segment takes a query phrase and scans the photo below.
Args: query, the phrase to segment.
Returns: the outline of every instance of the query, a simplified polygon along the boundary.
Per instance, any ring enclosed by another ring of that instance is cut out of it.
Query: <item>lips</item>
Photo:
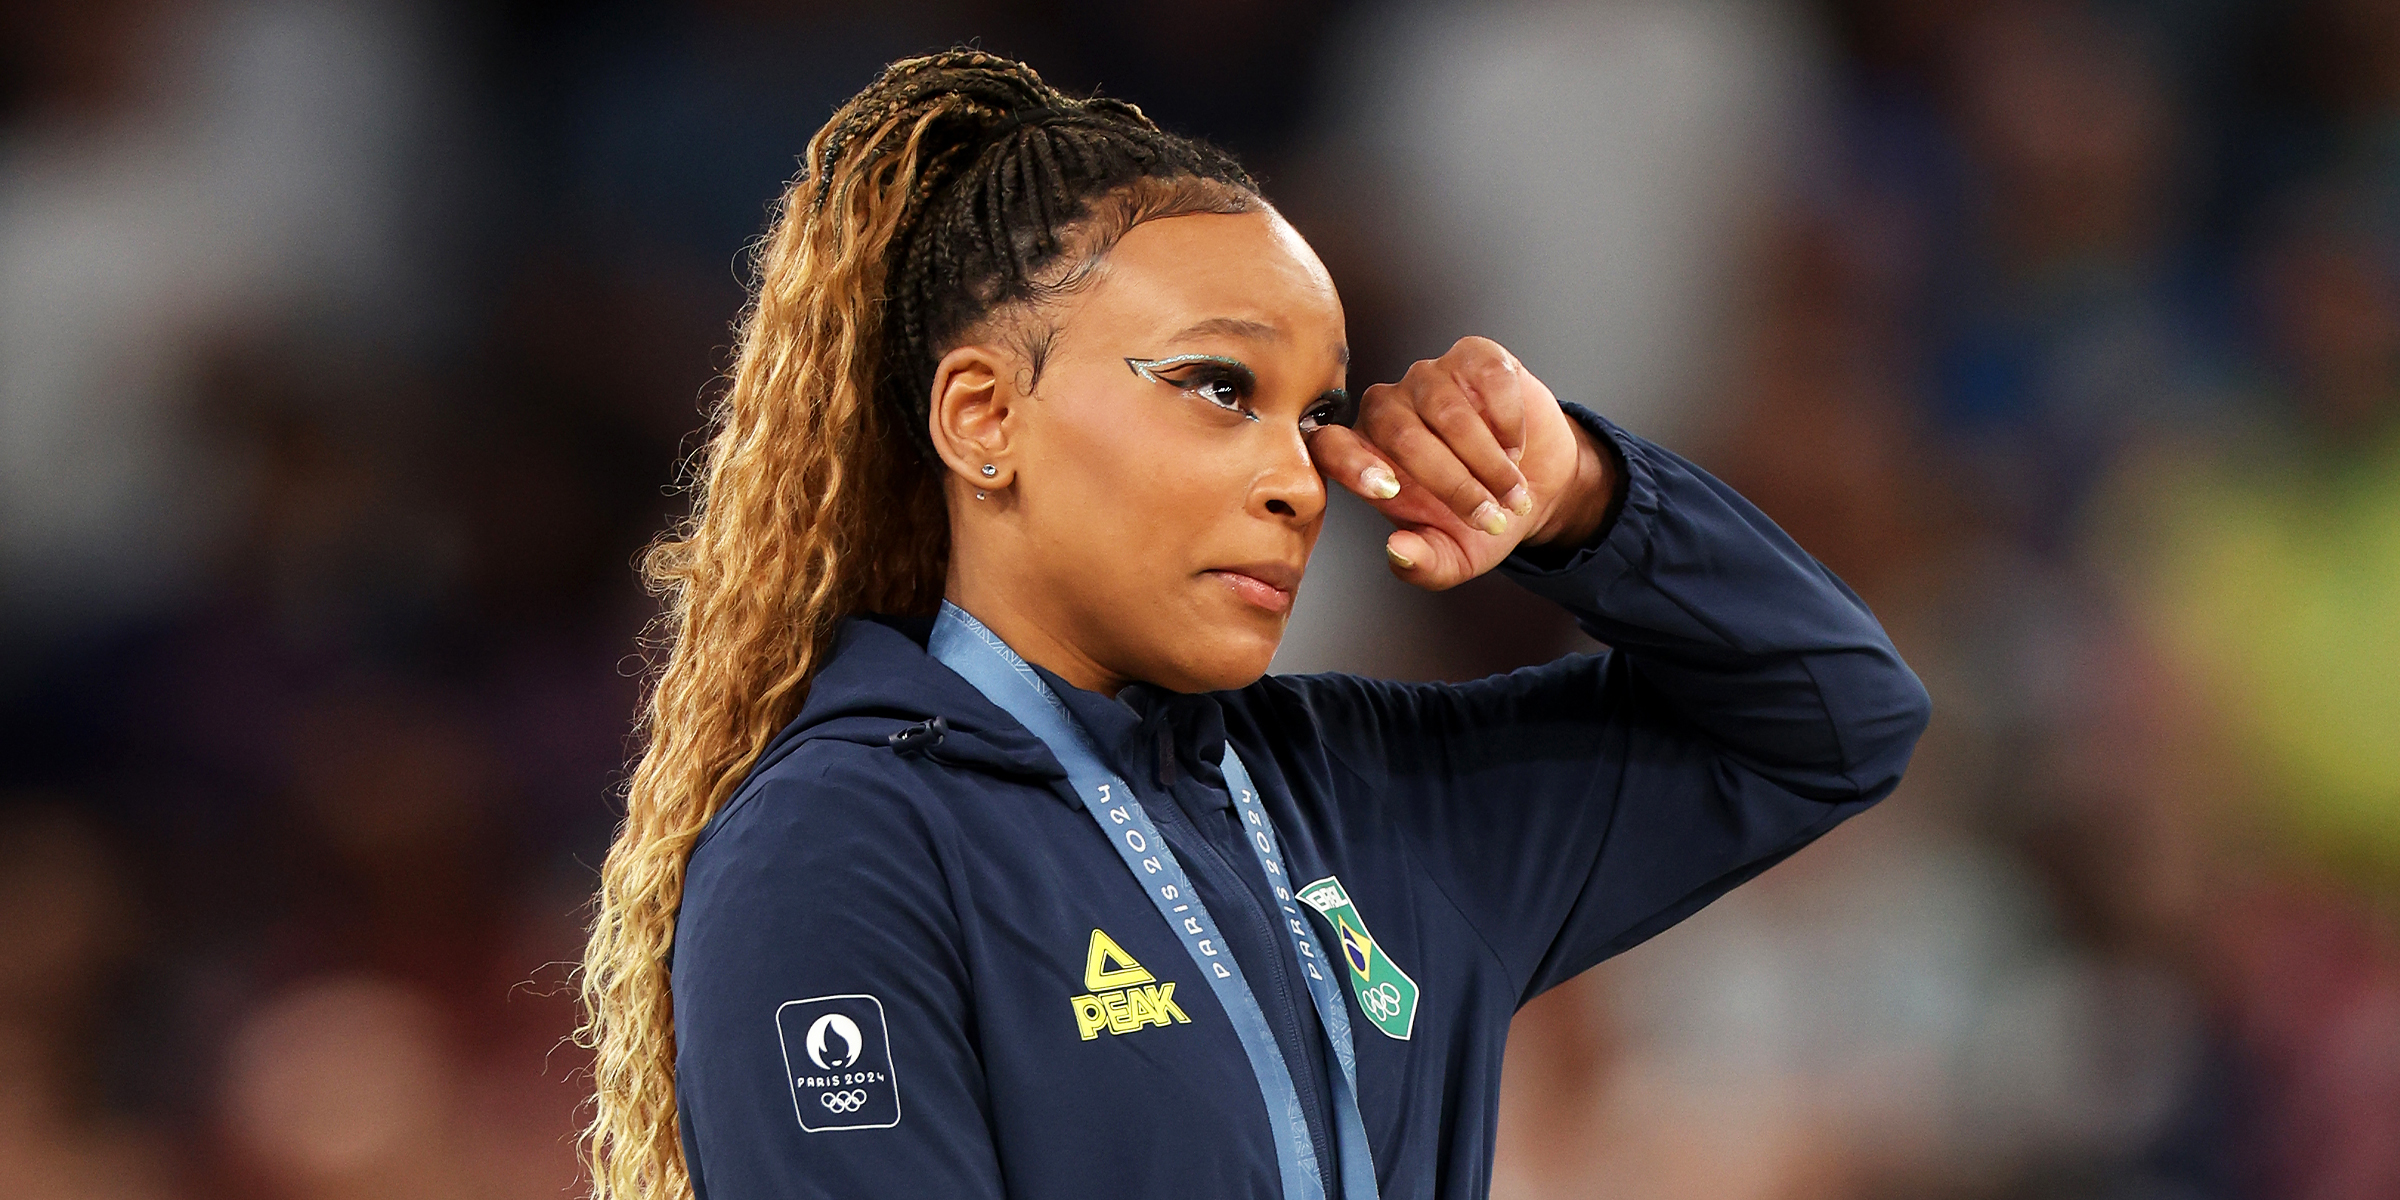
[[[1258,562],[1211,569],[1205,573],[1218,577],[1241,598],[1269,612],[1280,614],[1288,612],[1302,575],[1300,568],[1281,562]]]

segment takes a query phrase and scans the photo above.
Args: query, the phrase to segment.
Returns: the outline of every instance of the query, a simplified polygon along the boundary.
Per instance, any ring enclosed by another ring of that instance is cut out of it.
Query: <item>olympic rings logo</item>
[[[1377,1021],[1386,1021],[1399,1014],[1402,1008],[1402,996],[1394,984],[1387,980],[1359,993],[1362,1005]]]
[[[863,1107],[867,1099],[867,1092],[863,1089],[854,1089],[847,1091],[829,1091],[821,1094],[820,1099],[822,1104],[831,1111],[837,1113],[846,1113],[856,1111]]]

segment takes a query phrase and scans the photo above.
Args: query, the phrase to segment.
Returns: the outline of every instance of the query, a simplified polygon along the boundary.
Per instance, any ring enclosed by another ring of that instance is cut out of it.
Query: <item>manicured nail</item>
[[[1412,569],[1417,565],[1415,561],[1405,556],[1395,549],[1387,542],[1386,548],[1387,556],[1393,563],[1404,569]]]
[[[1390,499],[1400,492],[1400,484],[1393,472],[1382,464],[1374,464],[1364,469],[1360,476],[1361,485],[1366,494],[1375,499]]]
[[[1521,461],[1524,451],[1522,446],[1511,447],[1506,450],[1506,455],[1512,463]]]
[[[1532,510],[1533,502],[1528,489],[1523,483],[1511,488],[1504,498],[1505,505],[1510,511],[1519,516],[1529,515]]]
[[[1471,523],[1489,535],[1497,537],[1505,534],[1508,526],[1508,517],[1499,507],[1489,501],[1485,501],[1474,510],[1470,518]]]

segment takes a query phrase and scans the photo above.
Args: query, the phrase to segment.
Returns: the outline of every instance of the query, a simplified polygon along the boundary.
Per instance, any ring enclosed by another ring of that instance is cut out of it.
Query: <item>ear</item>
[[[1014,478],[1009,452],[1016,424],[1010,420],[1017,393],[1009,383],[1012,361],[1003,350],[988,345],[965,345],[949,351],[936,366],[928,415],[930,440],[953,475],[972,488],[988,490],[1006,488]],[[987,463],[997,468],[993,475],[983,474]]]

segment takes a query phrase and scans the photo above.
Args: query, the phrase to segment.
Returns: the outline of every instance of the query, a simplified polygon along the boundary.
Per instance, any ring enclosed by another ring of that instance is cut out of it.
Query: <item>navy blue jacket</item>
[[[1201,892],[1284,1048],[1328,1173],[1334,1160],[1322,1036],[1254,860],[1238,840],[1216,762],[1229,737],[1258,784],[1296,881],[1338,876],[1381,949],[1421,990],[1408,1039],[1386,1036],[1351,1003],[1363,1118],[1384,1197],[1481,1197],[1488,1187],[1503,1046],[1512,1013],[1534,995],[1670,926],[1892,790],[1928,717],[1927,696],[1859,598],[1736,493],[1679,457],[1570,404],[1573,417],[1614,446],[1624,471],[1620,511],[1590,546],[1544,558],[1522,551],[1499,569],[1572,613],[1611,649],[1461,685],[1393,683],[1343,675],[1269,676],[1234,692],[1183,696],[1140,685],[1108,698],[1048,678],[1137,793]],[[1271,1126],[1245,1053],[1213,994],[1038,739],[924,651],[929,619],[850,619],[797,718],[773,741],[692,854],[671,965],[684,1154],[702,1200],[802,1197],[1245,1198],[1280,1194]]]

